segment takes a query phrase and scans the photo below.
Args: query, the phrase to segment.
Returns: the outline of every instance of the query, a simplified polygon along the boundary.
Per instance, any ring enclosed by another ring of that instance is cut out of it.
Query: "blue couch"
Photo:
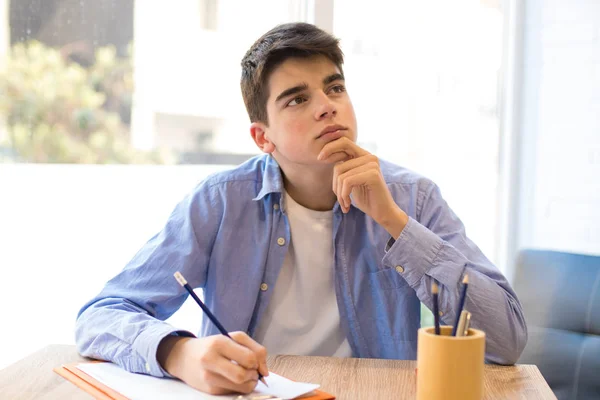
[[[559,400],[600,399],[600,256],[584,255],[542,250],[527,250],[519,252],[513,286],[523,306],[529,333],[527,346],[518,362],[522,364],[536,364]]]

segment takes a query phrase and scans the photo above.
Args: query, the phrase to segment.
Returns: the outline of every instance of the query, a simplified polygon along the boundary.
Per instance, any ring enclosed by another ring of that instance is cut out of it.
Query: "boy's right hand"
[[[233,340],[223,335],[217,335],[200,338],[192,338],[173,336],[169,336],[162,340],[158,347],[157,358],[162,367],[170,374],[183,381],[190,386],[207,393],[217,395],[235,392],[242,393],[249,393],[253,391],[258,381],[258,371],[264,376],[269,375],[266,363],[266,349],[243,332],[234,332],[229,334]]]

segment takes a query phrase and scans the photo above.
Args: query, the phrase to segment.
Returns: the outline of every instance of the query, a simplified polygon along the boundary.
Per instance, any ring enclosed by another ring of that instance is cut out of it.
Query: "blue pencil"
[[[186,289],[196,302],[202,309],[207,316],[218,329],[220,333],[228,337],[233,340],[221,323],[217,319],[212,313],[206,305],[200,300],[186,280],[180,272],[177,272],[173,275],[180,285]],[[268,386],[265,381],[260,371],[258,374],[259,380]]]
[[[432,288],[431,288],[433,300],[433,310],[435,326],[435,333],[436,335],[440,335],[440,320],[439,316],[438,295],[438,286],[437,284],[434,280],[432,283]]]
[[[452,332],[452,336],[456,336],[457,331],[460,317],[462,311],[464,307],[468,285],[468,276],[466,273],[462,282],[463,282],[462,290],[459,302],[458,308],[456,311],[456,317]]]

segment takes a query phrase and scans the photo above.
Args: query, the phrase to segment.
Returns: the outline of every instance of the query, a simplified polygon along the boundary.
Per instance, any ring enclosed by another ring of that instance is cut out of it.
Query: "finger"
[[[322,160],[335,153],[342,152],[346,153],[349,157],[354,158],[369,154],[366,150],[363,149],[354,142],[346,137],[341,138],[330,142],[325,145],[321,151],[320,156],[321,154]]]
[[[333,172],[332,185],[332,190],[337,197],[337,200],[340,205],[343,203],[341,203],[341,199],[338,195],[337,182],[338,182],[337,177],[339,176],[337,168],[338,165],[342,164],[342,162],[338,162],[334,168]]]
[[[340,152],[336,152],[331,154],[326,158],[318,158],[319,161],[322,161],[329,164],[332,164],[343,161],[346,161],[353,158],[345,152],[341,151]]]
[[[339,197],[338,198],[338,202],[343,213],[347,213],[348,212],[348,208],[343,198]]]
[[[325,145],[321,151],[318,157],[319,160],[326,160],[335,153],[344,153],[348,156],[352,158],[356,158],[370,153],[360,147],[356,143],[345,137],[341,138],[330,142]]]
[[[248,381],[254,380],[254,381],[258,380],[258,373],[256,368],[252,369],[247,369],[236,363],[222,356],[217,358],[214,362],[209,365],[203,365],[203,367],[226,378],[228,380],[235,384],[242,384]]]
[[[339,175],[337,179],[337,184],[338,194],[343,200],[349,198],[343,194],[345,194],[343,186],[345,181],[350,177],[361,173],[366,171],[373,170],[379,172],[379,165],[375,162],[370,161],[366,163],[361,165],[360,165],[345,172]]]
[[[235,383],[229,380],[225,377],[219,374],[209,370],[205,370],[198,376],[201,381],[198,385],[191,385],[197,387],[206,392],[217,395],[235,392],[240,393],[251,393],[256,387],[258,380],[249,380],[242,383]]]
[[[267,364],[267,351],[265,347],[255,341],[249,336],[243,332],[234,332],[230,334],[234,340],[247,348],[252,351],[255,357],[258,364],[258,370],[264,377],[269,375]]]
[[[341,183],[340,182],[341,189],[340,196],[344,200],[345,204],[349,207],[351,203],[350,195],[355,187],[364,185],[371,186],[375,181],[379,171],[368,164],[350,171],[340,177]]]
[[[364,175],[369,174],[370,170],[350,177],[345,180],[342,190],[343,193],[342,196],[343,197],[345,206],[347,209],[346,213],[349,211],[351,203],[350,194],[356,189],[364,189],[361,187],[365,184],[361,181],[364,180]]]
[[[243,367],[247,369],[258,369],[258,363],[256,355],[250,349],[234,340],[231,339],[224,336],[215,338],[216,344],[214,349],[218,355],[235,362]]]
[[[379,161],[378,157],[372,154],[368,154],[352,159],[339,163],[333,168],[339,173],[337,174],[341,175],[350,170],[361,166],[370,163],[375,163],[379,166]]]
[[[348,171],[370,162],[376,162],[379,166],[379,161],[377,156],[371,154],[367,154],[367,155],[357,158],[337,163],[334,168],[333,191],[337,194],[338,187],[338,183],[337,178]]]

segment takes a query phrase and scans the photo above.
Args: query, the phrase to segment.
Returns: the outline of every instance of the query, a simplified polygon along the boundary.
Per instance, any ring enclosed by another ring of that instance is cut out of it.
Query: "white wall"
[[[0,303],[2,311],[0,319],[0,369],[48,344],[55,343],[74,343],[73,333],[75,317],[80,307],[100,291],[106,281],[120,271],[140,247],[161,228],[177,202],[210,172],[226,168],[225,166],[112,166],[90,165],[0,165]],[[169,320],[174,326],[195,331],[199,330],[201,313],[195,304],[188,302]]]
[[[518,246],[561,250],[565,251],[600,254],[600,3],[596,0],[530,0],[525,3],[523,18],[522,90],[521,94],[522,112],[519,130],[521,142],[520,188]]]

